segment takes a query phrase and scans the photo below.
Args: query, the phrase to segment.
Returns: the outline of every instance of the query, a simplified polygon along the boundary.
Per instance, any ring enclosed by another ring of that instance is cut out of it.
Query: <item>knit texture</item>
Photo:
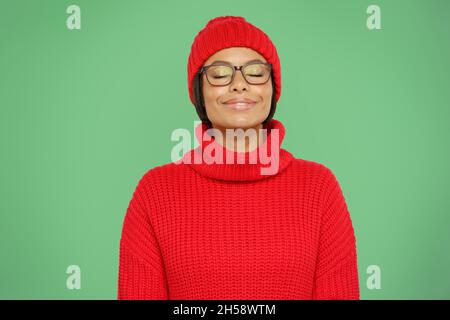
[[[125,215],[120,243],[120,252],[118,282],[118,299],[186,300],[247,299],[291,300],[310,299],[359,299],[359,286],[355,235],[349,212],[340,186],[333,172],[324,165],[312,161],[294,158],[292,154],[281,148],[279,154],[279,168],[275,175],[260,175],[261,163],[251,164],[199,164],[174,162],[150,169],[141,177],[135,189]],[[284,137],[285,128],[280,121],[273,119],[264,127],[269,129],[266,141],[270,141],[273,128],[279,129],[280,145]],[[202,124],[196,128],[197,138],[207,128]],[[199,140],[199,147],[191,150],[190,154],[198,151],[203,142]]]
[[[203,29],[198,32],[192,44],[188,60],[187,71],[188,90],[191,102],[195,105],[195,101],[193,93],[193,80],[196,73],[206,60],[212,55],[220,50],[231,47],[246,47],[254,50],[261,54],[273,67],[273,75],[275,86],[275,98],[277,102],[281,94],[281,68],[278,54],[275,46],[266,33],[257,27],[250,23],[245,18],[238,16],[221,16],[210,20]]]

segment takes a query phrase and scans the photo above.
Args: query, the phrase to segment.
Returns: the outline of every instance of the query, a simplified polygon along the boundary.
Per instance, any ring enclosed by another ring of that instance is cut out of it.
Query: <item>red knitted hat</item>
[[[281,71],[279,58],[275,46],[267,35],[260,29],[246,21],[245,18],[238,16],[221,16],[210,20],[202,30],[197,34],[192,45],[188,61],[188,87],[190,99],[194,106],[193,81],[196,73],[206,60],[217,51],[230,47],[248,47],[260,53],[267,61],[273,65],[273,74],[275,86],[275,92],[276,102],[279,98],[281,93]]]

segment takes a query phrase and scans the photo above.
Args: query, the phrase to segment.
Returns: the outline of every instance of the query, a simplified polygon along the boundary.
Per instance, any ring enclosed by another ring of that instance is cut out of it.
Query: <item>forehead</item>
[[[204,65],[210,64],[217,60],[225,61],[229,62],[234,65],[242,65],[252,60],[258,59],[264,62],[267,62],[261,54],[254,50],[246,47],[233,47],[224,49],[218,51],[212,55],[205,61]]]

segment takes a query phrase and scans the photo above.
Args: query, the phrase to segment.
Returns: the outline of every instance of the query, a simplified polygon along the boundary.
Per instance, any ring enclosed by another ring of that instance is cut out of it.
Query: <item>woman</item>
[[[182,160],[153,168],[144,174],[137,185],[125,216],[120,244],[118,299],[240,299],[290,299],[359,299],[356,241],[352,224],[343,193],[332,171],[322,164],[294,157],[291,153],[279,147],[285,135],[285,128],[281,122],[272,118],[281,92],[281,70],[276,48],[265,33],[239,16],[222,16],[211,20],[197,35],[192,45],[188,63],[188,85],[190,98],[202,122],[195,129],[200,146],[185,153]],[[226,135],[238,129],[257,132],[257,135]]]

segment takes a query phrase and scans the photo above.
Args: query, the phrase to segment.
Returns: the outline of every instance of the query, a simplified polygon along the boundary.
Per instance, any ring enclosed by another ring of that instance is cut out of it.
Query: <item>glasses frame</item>
[[[235,75],[237,70],[240,71],[244,79],[248,84],[253,85],[261,85],[265,84],[271,79],[273,66],[272,64],[263,62],[253,61],[240,66],[235,66],[231,64],[227,63],[214,63],[210,65],[204,66],[203,67],[199,69],[198,73],[200,74],[205,73],[208,83],[212,86],[220,87],[223,86],[227,86],[233,83]],[[249,82],[244,74],[242,70],[246,67],[255,64],[261,64],[265,65],[269,67],[269,76],[267,80],[263,83],[257,83],[257,84]],[[211,83],[206,72],[209,68],[215,66],[228,66],[232,68],[233,72],[231,79],[229,83],[220,85],[214,84]]]

